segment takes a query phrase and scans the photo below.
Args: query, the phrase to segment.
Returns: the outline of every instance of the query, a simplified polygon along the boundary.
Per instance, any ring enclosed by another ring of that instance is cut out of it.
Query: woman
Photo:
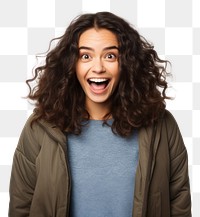
[[[167,83],[166,61],[161,60],[152,46],[132,27],[123,19],[109,12],[100,12],[95,14],[84,14],[73,20],[55,47],[47,54],[45,64],[35,69],[35,77],[27,82],[30,89],[29,98],[36,102],[36,108],[23,129],[14,157],[10,185],[10,197],[9,216],[21,217],[26,216],[82,217],[119,216],[150,217],[191,216],[191,204],[188,171],[187,153],[179,129],[175,120],[169,112],[165,110],[165,106]],[[29,82],[38,81],[37,86],[32,89]]]

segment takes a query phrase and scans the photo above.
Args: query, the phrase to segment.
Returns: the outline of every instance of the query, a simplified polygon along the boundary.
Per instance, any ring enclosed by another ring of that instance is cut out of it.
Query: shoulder
[[[161,119],[162,119],[162,126],[163,124],[166,129],[169,136],[170,135],[171,135],[175,133],[180,133],[180,130],[177,122],[175,118],[170,111],[166,110],[165,110]]]
[[[43,137],[44,133],[49,133],[50,135],[52,130],[53,131],[57,129],[55,125],[49,123],[43,119],[35,120],[36,118],[36,114],[34,113],[32,113],[27,120],[25,124],[23,129],[22,134],[24,133],[26,135],[31,135],[37,137],[37,139],[41,139],[39,138]]]
[[[19,139],[16,151],[20,152],[20,153],[26,157],[29,161],[34,162],[40,151],[42,144],[43,139],[45,135],[45,130],[40,126],[39,122],[33,122],[35,115],[33,112],[27,120],[24,126],[20,136]]]
[[[167,123],[165,124],[172,125],[177,125],[177,123],[175,119],[175,118],[170,111],[166,110],[165,110],[163,114],[163,120]]]
[[[40,139],[41,135],[43,135],[43,131],[44,131],[41,127],[38,121],[34,121],[33,123],[33,121],[35,117],[35,114],[34,113],[30,115],[25,124],[21,134],[20,138],[24,139],[28,139],[29,140],[34,139],[35,136],[35,140],[37,137],[37,140]]]
[[[38,120],[33,122],[34,119],[35,121],[35,113],[33,113],[27,120],[22,131],[17,148],[20,151],[25,155],[28,156],[35,158],[38,154],[40,150],[43,145],[48,145],[56,143],[57,144],[59,143],[64,145],[66,141],[66,137],[64,133],[58,128],[54,125],[50,123],[49,123],[43,119]]]
[[[161,132],[166,135],[166,138],[168,143],[169,149],[171,154],[170,154],[172,159],[181,154],[181,153],[185,155],[186,151],[186,149],[182,135],[178,125],[177,122],[174,117],[170,112],[166,110],[164,115],[163,118],[163,128]]]
[[[178,128],[178,126],[177,122],[171,112],[167,110],[164,110],[157,121],[153,124],[150,125],[150,126],[142,128],[142,130],[148,132],[149,136],[151,136],[153,132],[153,131],[155,128],[158,134],[166,132],[169,134],[173,132],[173,129]]]

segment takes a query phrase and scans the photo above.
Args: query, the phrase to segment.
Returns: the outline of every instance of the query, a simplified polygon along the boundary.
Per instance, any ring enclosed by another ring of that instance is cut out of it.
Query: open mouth
[[[93,90],[104,90],[108,85],[110,81],[110,79],[102,78],[91,78],[87,80],[90,86],[91,86]]]

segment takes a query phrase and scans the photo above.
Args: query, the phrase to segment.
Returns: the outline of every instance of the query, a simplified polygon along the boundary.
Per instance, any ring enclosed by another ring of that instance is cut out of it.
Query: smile
[[[93,92],[96,94],[100,94],[104,93],[104,92],[106,89],[110,81],[110,79],[104,78],[91,78],[86,81],[89,83],[89,84],[92,91]]]

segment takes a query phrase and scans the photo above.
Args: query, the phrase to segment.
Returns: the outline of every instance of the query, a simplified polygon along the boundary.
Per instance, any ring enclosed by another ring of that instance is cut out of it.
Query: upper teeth
[[[101,78],[93,78],[89,79],[89,81],[94,82],[104,82],[108,80],[109,79]]]

